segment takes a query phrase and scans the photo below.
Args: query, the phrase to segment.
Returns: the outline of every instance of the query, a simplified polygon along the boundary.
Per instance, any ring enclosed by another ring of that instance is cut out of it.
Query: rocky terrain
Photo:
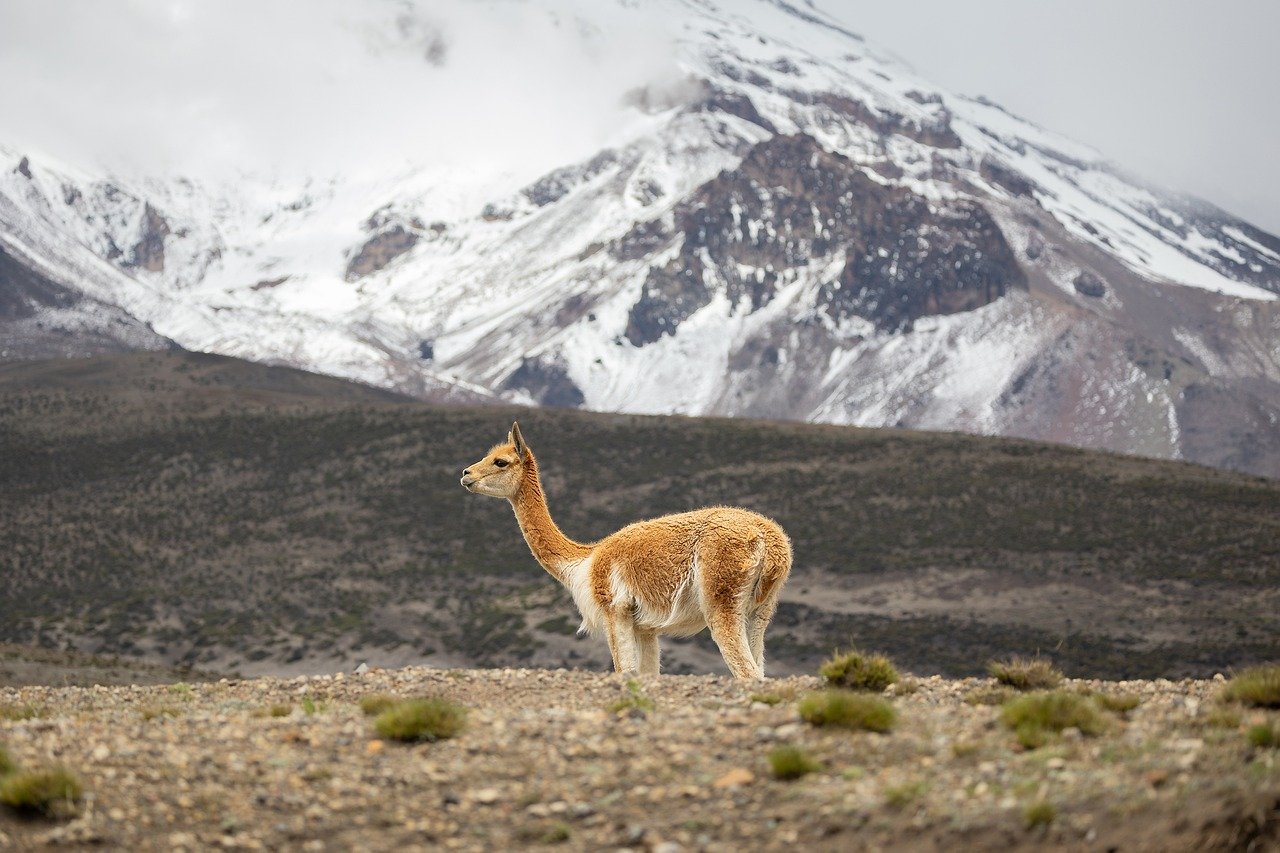
[[[991,679],[914,678],[885,691],[898,719],[887,733],[813,727],[797,715],[796,697],[817,686],[817,678],[795,677],[744,685],[713,676],[665,676],[630,686],[618,675],[564,670],[445,670],[407,669],[187,685],[0,689],[0,707],[31,706],[37,716],[0,722],[0,742],[23,767],[60,762],[78,774],[86,791],[74,817],[63,821],[21,820],[0,808],[0,845],[23,849],[52,845],[135,849],[507,849],[559,845],[565,849],[700,850],[1001,850],[1042,849],[1150,851],[1265,850],[1280,844],[1280,751],[1249,746],[1242,729],[1267,715],[1221,704],[1219,680],[1068,682],[1065,691],[1131,696],[1132,710],[1107,712],[1103,731],[1091,736],[1070,728],[1041,748],[1023,749],[989,700]],[[469,709],[464,729],[453,739],[408,745],[379,736],[357,703],[374,694],[445,696]],[[775,779],[767,756],[780,745],[799,745],[820,767],[795,781]],[[651,702],[649,709],[606,710],[638,695]]]

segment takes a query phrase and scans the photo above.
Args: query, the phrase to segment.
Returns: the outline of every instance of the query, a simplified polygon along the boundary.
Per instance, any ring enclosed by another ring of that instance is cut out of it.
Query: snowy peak
[[[146,173],[126,179],[62,166],[34,152],[0,151],[0,241],[90,297],[116,306],[186,347],[305,367],[414,393],[625,411],[744,415],[1013,434],[1280,473],[1280,391],[1280,240],[1212,207],[1135,183],[1090,149],[1015,117],[989,101],[950,94],[883,55],[836,19],[812,7],[776,2],[585,4],[564,1],[521,9],[522,20],[564,43],[574,73],[535,81],[564,89],[527,95],[548,113],[529,123],[525,151],[476,142],[473,158],[437,146],[419,159],[357,159],[299,180],[252,163],[241,178]],[[384,6],[361,21],[361,63],[405,71],[401,85],[476,66],[466,40],[499,6],[405,6],[389,17]],[[641,59],[618,55],[611,32],[643,26],[660,49]],[[541,126],[564,121],[575,138],[551,147]],[[599,105],[592,116],[554,112],[566,100]],[[510,91],[492,96],[513,118],[524,113]]]

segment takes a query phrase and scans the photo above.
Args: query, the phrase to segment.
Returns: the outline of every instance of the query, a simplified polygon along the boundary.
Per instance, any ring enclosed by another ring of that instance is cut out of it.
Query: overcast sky
[[[350,165],[424,151],[445,159],[517,140],[540,165],[570,162],[599,148],[617,122],[618,90],[663,72],[670,60],[663,34],[600,0],[557,0],[589,8],[601,29],[585,39],[549,26],[523,2],[503,3],[500,17],[471,0],[423,0],[412,27],[371,26],[371,18],[395,19],[399,5],[379,2],[359,11],[354,0],[0,0],[0,143],[37,146],[75,162],[90,152],[154,162],[233,161],[259,155],[295,162],[305,155]],[[1045,127],[1090,144],[1122,166],[1167,188],[1198,194],[1272,232],[1280,232],[1280,0],[819,0],[819,5],[947,90],[987,96]],[[436,19],[450,34],[438,67],[421,60],[432,49]],[[476,90],[502,94],[476,110]],[[368,62],[372,42],[383,59]]]
[[[966,94],[982,94],[1040,125],[1094,146],[1115,162],[1163,186],[1201,196],[1273,233],[1280,233],[1280,2],[1273,0],[825,0],[818,4],[946,89]]]

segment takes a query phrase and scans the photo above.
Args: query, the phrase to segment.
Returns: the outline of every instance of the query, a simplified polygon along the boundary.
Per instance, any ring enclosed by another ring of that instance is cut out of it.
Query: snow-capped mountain
[[[719,414],[1014,435],[1280,474],[1280,240],[1207,204],[1141,185],[1092,150],[1013,116],[995,104],[940,90],[815,7],[776,1],[662,0],[660,12],[670,38],[670,67],[621,89],[609,145],[535,176],[517,169],[444,167],[429,161],[361,166],[299,182],[263,172],[231,180],[175,174],[114,174],[61,164],[36,152],[0,148],[0,244],[8,256],[185,347],[303,367],[414,393],[651,413]],[[388,4],[366,24],[425,44],[421,62],[448,64],[444,32],[414,5]],[[588,43],[601,32],[593,7],[559,0],[539,8]],[[639,12],[624,2],[610,16]]]

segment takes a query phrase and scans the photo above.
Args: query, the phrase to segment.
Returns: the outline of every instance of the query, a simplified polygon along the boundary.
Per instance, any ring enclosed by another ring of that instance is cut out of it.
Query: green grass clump
[[[988,673],[999,682],[1020,690],[1046,689],[1057,687],[1064,677],[1052,664],[1049,660],[1041,658],[1023,658],[1015,656],[1005,661],[991,661],[988,665]]]
[[[1228,681],[1224,690],[1225,698],[1253,706],[1268,708],[1280,708],[1280,664],[1269,664],[1249,668],[1235,675]]]
[[[833,687],[880,692],[899,680],[899,673],[887,656],[876,654],[871,656],[855,650],[845,653],[837,652],[820,666],[819,673]]]
[[[654,710],[655,706],[653,700],[646,695],[640,683],[634,679],[628,679],[625,686],[626,691],[622,697],[607,704],[606,709],[609,713],[621,714],[633,711],[642,716]]]
[[[778,693],[770,692],[768,693],[754,693],[750,695],[751,701],[773,706],[784,702],[784,697]]]
[[[291,706],[287,704],[272,704],[267,710],[267,715],[274,718],[279,718],[288,716],[292,710]]]
[[[1057,816],[1056,808],[1049,801],[1041,799],[1027,805],[1023,812],[1024,823],[1028,829],[1044,826],[1048,826],[1053,823]]]
[[[865,730],[882,733],[891,730],[896,720],[896,712],[890,703],[878,697],[861,694],[846,690],[825,690],[809,693],[801,698],[798,707],[801,718],[816,726],[832,726],[858,730]]]
[[[1103,709],[1117,713],[1126,713],[1137,708],[1141,701],[1137,695],[1125,693],[1115,694],[1098,693],[1093,697]]]
[[[896,809],[903,808],[923,795],[929,787],[924,780],[913,780],[897,785],[889,786],[884,789],[885,800],[887,805]]]
[[[64,811],[70,811],[81,796],[82,790],[79,780],[68,770],[60,765],[43,770],[11,772],[0,779],[0,802],[20,813],[54,816]]]
[[[466,717],[466,709],[444,698],[419,698],[399,701],[379,714],[374,721],[375,730],[384,737],[407,742],[442,740],[453,737],[462,731]]]
[[[967,704],[977,706],[993,706],[1002,705],[1011,699],[1016,694],[1008,687],[979,687],[969,691],[964,695],[964,700]]]
[[[1002,715],[1005,724],[1016,733],[1020,744],[1029,749],[1038,748],[1048,742],[1051,736],[1072,727],[1087,735],[1097,735],[1106,729],[1107,721],[1097,704],[1092,698],[1065,691],[1031,693],[1004,704]]]
[[[1240,711],[1233,707],[1218,706],[1210,709],[1204,718],[1204,723],[1207,727],[1230,729],[1236,729],[1241,725],[1242,719]]]
[[[521,828],[516,834],[520,841],[530,844],[536,844],[551,845],[564,843],[570,840],[572,833],[571,827],[563,821],[557,820],[539,822],[533,825]]]
[[[768,760],[772,772],[775,778],[782,780],[791,780],[798,779],[808,774],[822,769],[822,764],[813,758],[802,748],[792,745],[784,745],[776,748],[769,753]]]
[[[169,692],[189,701],[194,697],[194,691],[190,684],[183,682],[170,684],[168,688]]]
[[[45,709],[30,703],[0,703],[0,719],[18,721],[40,717],[45,715]]]
[[[367,716],[376,716],[384,712],[396,704],[399,700],[392,696],[385,694],[370,694],[360,698],[359,702],[359,706],[362,712]]]
[[[1251,745],[1257,748],[1280,748],[1280,728],[1275,728],[1265,723],[1252,725],[1246,732],[1246,738]]]
[[[6,748],[0,747],[0,778],[14,772],[18,769],[18,765]]]
[[[169,705],[147,705],[138,710],[144,720],[150,721],[160,717],[175,717],[179,716],[183,713],[179,708]]]

